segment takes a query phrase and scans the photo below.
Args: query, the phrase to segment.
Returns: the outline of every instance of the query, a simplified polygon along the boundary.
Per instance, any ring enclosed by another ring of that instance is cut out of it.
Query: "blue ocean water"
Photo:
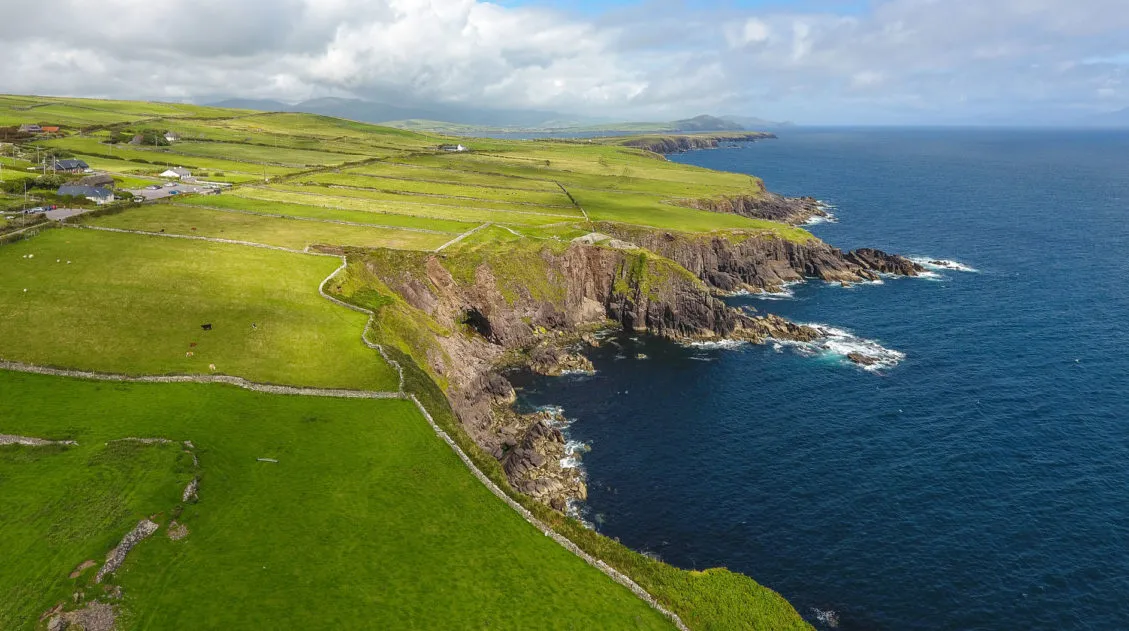
[[[684,347],[648,338],[615,337],[593,354],[597,375],[538,380],[521,392],[523,405],[560,405],[572,422],[568,434],[592,448],[583,457],[591,488],[584,514],[600,531],[685,568],[725,566],[748,574],[781,593],[818,626],[817,611],[835,611],[841,629],[1129,629],[1129,133],[972,130],[796,130],[774,141],[674,156],[680,162],[762,176],[772,191],[815,196],[835,205],[839,222],[811,227],[816,235],[839,247],[875,246],[894,252],[960,261],[978,272],[941,271],[936,279],[897,279],[847,289],[814,281],[793,288],[791,299],[736,299],[798,321],[832,325],[905,355],[894,368],[865,372],[832,354],[768,345],[725,349]]]

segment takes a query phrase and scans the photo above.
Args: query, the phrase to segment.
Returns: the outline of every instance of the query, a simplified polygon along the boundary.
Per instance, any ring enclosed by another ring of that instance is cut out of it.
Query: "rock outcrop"
[[[772,138],[776,138],[775,134],[767,132],[743,132],[739,133],[728,133],[707,135],[703,134],[683,135],[642,136],[626,140],[620,143],[624,146],[642,149],[660,154],[679,153],[694,150],[716,148],[723,142],[746,142]]]
[[[815,217],[826,217],[830,216],[822,203],[811,197],[787,197],[764,190],[762,185],[760,195],[733,195],[710,198],[702,198],[679,200],[679,204],[692,208],[714,212],[734,214],[795,225],[800,225],[806,223]]]
[[[450,271],[465,264],[456,254],[430,256],[412,266],[373,262],[365,269],[442,328],[464,332],[434,338],[439,348],[417,353],[417,359],[426,355],[429,371],[446,379],[448,398],[467,432],[485,452],[496,456],[514,487],[555,508],[563,509],[571,498],[583,498],[587,493],[579,469],[560,466],[566,455],[564,438],[550,417],[513,413],[514,388],[500,372],[517,364],[541,374],[592,370],[592,364],[577,351],[586,330],[611,325],[678,340],[716,340],[730,338],[759,342],[769,338],[809,341],[821,336],[817,330],[771,315],[749,315],[714,296],[718,287],[739,287],[755,282],[765,287],[802,278],[807,271],[857,280],[862,271],[822,244],[790,252],[783,241],[766,241],[741,249],[677,237],[668,251],[681,257],[690,267],[638,247],[625,248],[603,236],[571,242],[562,250],[547,247],[535,253],[513,253],[527,258],[508,268],[537,267],[536,275],[552,279],[556,294],[538,297],[524,285],[503,294],[506,278],[498,278],[488,259],[474,266],[473,282],[457,281]],[[660,233],[655,245],[672,243]],[[413,256],[386,252],[380,256]],[[760,258],[741,262],[755,253]]]

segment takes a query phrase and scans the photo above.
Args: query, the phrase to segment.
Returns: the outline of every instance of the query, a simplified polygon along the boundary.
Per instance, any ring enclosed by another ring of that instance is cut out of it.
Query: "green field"
[[[257,199],[234,195],[221,195],[219,196],[186,196],[178,198],[176,205],[184,205],[258,213],[268,215],[276,215],[370,224],[378,226],[412,228],[445,232],[460,233],[475,227],[479,223],[449,220],[421,218],[413,216],[380,212],[374,209],[356,210],[341,210],[333,208]]]
[[[327,302],[316,292],[320,282],[341,264],[338,259],[288,253],[241,246],[75,229],[49,230],[35,238],[0,247],[0,359],[97,371],[136,374],[208,374],[213,363],[219,373],[270,383],[395,391],[397,378],[393,370],[359,340],[367,317]],[[212,331],[201,331],[203,323],[212,323]]]
[[[148,232],[202,236],[250,242],[301,250],[308,246],[321,244],[376,248],[380,247],[400,249],[432,250],[455,237],[458,233],[434,232],[365,226],[344,225],[322,221],[306,221],[216,210],[204,208],[160,204],[131,209],[124,212],[92,219],[88,223],[92,225]]]
[[[671,626],[644,603],[525,523],[474,479],[449,448],[435,436],[411,403],[267,395],[221,385],[123,385],[0,372],[0,432],[78,441],[77,447],[0,446],[0,536],[4,540],[5,562],[0,564],[0,629],[33,629],[40,614],[80,589],[96,597],[92,568],[75,580],[67,575],[85,559],[98,560],[142,517],[152,516],[163,528],[136,546],[111,582],[124,590],[122,629],[190,628],[197,629],[325,628],[384,629],[665,629]],[[129,436],[160,437],[177,441],[172,446],[106,442]],[[181,503],[181,489],[197,473],[200,479],[198,503]],[[186,539],[169,540],[167,527],[172,518],[189,529]],[[179,446],[191,440],[199,459],[198,470]]]

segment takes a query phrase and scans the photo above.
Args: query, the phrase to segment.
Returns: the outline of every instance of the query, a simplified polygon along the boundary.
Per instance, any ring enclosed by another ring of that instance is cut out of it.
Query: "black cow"
[[[206,331],[208,331],[212,330],[212,324],[210,323],[206,323],[201,325],[201,328]]]

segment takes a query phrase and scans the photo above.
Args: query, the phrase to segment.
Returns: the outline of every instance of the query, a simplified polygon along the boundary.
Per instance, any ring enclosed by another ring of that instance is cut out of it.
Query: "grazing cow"
[[[190,347],[196,347],[197,345],[197,343],[195,342],[191,342],[190,345]]]
[[[201,325],[201,328],[206,331],[208,331],[212,330],[212,324],[210,323],[206,323]]]
[[[209,364],[209,369],[213,372],[217,371],[216,370],[216,368],[215,364]]]
[[[189,351],[187,352],[186,353],[186,358],[189,358],[194,356],[194,352],[190,351]]]

